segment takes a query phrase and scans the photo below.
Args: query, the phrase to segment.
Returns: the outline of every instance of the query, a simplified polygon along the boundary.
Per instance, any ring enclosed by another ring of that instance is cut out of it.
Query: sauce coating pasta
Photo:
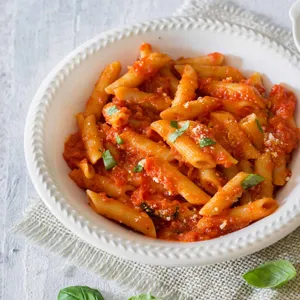
[[[246,79],[238,69],[224,65],[224,55],[219,52],[193,58],[180,58],[174,61],[169,55],[153,51],[151,45],[144,42],[140,48],[140,56],[123,76],[119,76],[121,66],[117,61],[109,64],[100,75],[93,92],[87,101],[86,110],[76,115],[78,130],[66,138],[63,156],[71,171],[68,175],[78,187],[86,191],[90,207],[97,213],[149,237],[182,242],[191,242],[211,239],[240,229],[275,212],[279,204],[273,198],[278,186],[284,186],[292,175],[288,167],[292,152],[298,145],[300,135],[294,119],[296,100],[295,95],[281,84],[274,85],[268,95],[263,84],[263,76],[257,72]]]

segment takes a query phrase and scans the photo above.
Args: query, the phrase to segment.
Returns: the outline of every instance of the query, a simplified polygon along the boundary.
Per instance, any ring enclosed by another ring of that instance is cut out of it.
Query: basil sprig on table
[[[261,176],[256,174],[249,174],[242,182],[241,184],[243,189],[246,190],[254,186],[255,186],[263,181],[264,181],[264,177]]]
[[[290,262],[286,260],[278,260],[274,261],[267,262],[261,265],[254,269],[249,271],[242,276],[247,282],[249,284],[255,287],[260,288],[277,288],[282,286],[292,279],[296,276],[296,270]]]
[[[189,121],[186,121],[184,125],[181,128],[177,129],[172,133],[168,136],[168,139],[169,141],[174,143],[178,137],[179,137],[188,129],[189,125]]]
[[[57,300],[104,300],[103,296],[101,294],[98,290],[85,286],[73,286],[62,289],[59,293]],[[161,300],[149,294],[142,294],[140,295],[131,297],[127,300]]]
[[[115,113],[119,111],[117,107],[115,105],[110,107],[106,110],[107,115],[110,116]]]
[[[258,119],[255,119],[255,121],[260,132],[263,133],[263,130],[260,123]]]
[[[104,164],[106,170],[110,170],[111,169],[117,165],[117,163],[111,153],[110,150],[106,150],[102,155],[103,160]]]
[[[215,141],[209,138],[202,138],[204,139],[200,139],[199,142],[200,147],[203,148],[208,146],[215,145],[216,143]]]
[[[61,290],[58,295],[58,300],[104,300],[103,296],[101,294],[98,290],[85,286],[71,286]]]

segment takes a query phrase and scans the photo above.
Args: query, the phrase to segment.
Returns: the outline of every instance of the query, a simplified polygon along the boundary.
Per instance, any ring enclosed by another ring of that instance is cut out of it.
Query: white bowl
[[[282,45],[245,27],[204,19],[182,17],[152,21],[120,29],[114,29],[98,36],[79,47],[59,63],[43,82],[35,96],[29,111],[25,131],[25,152],[28,169],[34,185],[40,196],[51,211],[67,228],[87,242],[111,254],[142,263],[171,266],[186,266],[212,264],[232,259],[252,253],[270,245],[287,235],[300,224],[300,195],[299,180],[300,160],[295,159],[299,152],[295,152],[292,165],[293,177],[277,195],[281,207],[273,214],[243,229],[213,240],[190,243],[182,243],[151,239],[126,229],[97,214],[87,205],[85,193],[77,187],[68,176],[69,170],[62,156],[65,137],[76,130],[74,114],[82,111],[100,72],[106,64],[115,60],[120,60],[124,69],[137,58],[139,45],[146,40],[157,49],[174,57],[185,56],[193,56],[217,51],[225,54],[228,63],[243,70],[247,76],[254,70],[263,73],[267,88],[271,88],[271,83],[285,83],[293,90],[300,100],[299,82],[300,74],[298,58]],[[296,117],[299,125],[299,105]]]

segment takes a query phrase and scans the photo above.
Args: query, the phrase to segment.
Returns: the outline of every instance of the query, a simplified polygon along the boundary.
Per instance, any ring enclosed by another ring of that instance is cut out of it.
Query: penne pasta
[[[221,165],[228,167],[239,162],[231,156],[229,152],[228,152],[217,142],[209,128],[203,124],[198,123],[200,122],[189,121],[189,126],[187,130],[187,134],[197,143],[204,153],[206,153],[212,156],[216,164]],[[178,123],[183,127],[183,122]]]
[[[199,213],[204,216],[210,216],[217,215],[221,214],[223,210],[229,208],[232,204],[236,202],[243,192],[242,183],[249,175],[248,173],[244,172],[240,172],[222,187],[201,209]]]
[[[276,158],[276,160],[274,160],[273,173],[273,184],[277,186],[281,186],[285,185],[287,181],[286,179],[288,176],[287,168],[286,165],[287,165],[286,158],[283,156]]]
[[[270,153],[267,152],[263,154],[255,161],[255,173],[263,177],[265,180],[261,183],[260,188],[258,192],[257,199],[263,198],[266,197],[272,197],[273,193],[273,186],[272,182],[273,178],[273,173],[274,165]]]
[[[227,138],[228,144],[234,155],[236,157],[248,160],[249,159],[254,159],[259,158],[260,154],[250,141],[247,136],[242,130],[237,122],[231,114],[223,111],[220,111],[211,113],[211,123],[213,127],[213,132],[219,131],[223,133],[221,134]],[[223,145],[225,149],[227,145]],[[216,136],[217,141],[219,136]],[[218,141],[221,143],[222,145],[222,141]]]
[[[143,43],[140,47],[140,57],[143,58],[149,55],[152,51],[152,47],[151,45],[147,43]]]
[[[136,88],[119,87],[115,89],[115,95],[117,99],[125,101],[126,104],[138,104],[142,106],[144,108],[156,111],[162,111],[166,109],[171,105],[172,101],[168,96],[164,96],[163,94],[147,93],[143,92]]]
[[[112,125],[112,127],[117,128],[123,127],[128,124],[129,119],[130,115],[130,111],[129,109],[125,107],[121,107],[110,102],[111,103],[106,104],[103,109],[103,115],[105,119],[108,124]]]
[[[222,106],[222,99],[216,98],[206,96],[193,101],[189,101],[182,105],[173,106],[161,112],[160,117],[166,120],[179,120],[177,121],[186,120],[191,120],[197,118],[202,118],[210,114],[209,113],[218,109]]]
[[[216,169],[200,169],[198,170],[199,174],[200,184],[203,188],[204,190],[210,194],[215,194],[221,187],[222,189],[222,184],[220,176],[216,171]]]
[[[174,142],[170,140],[169,136],[171,136],[177,130],[171,126],[169,121],[163,120],[159,120],[151,124],[151,128],[159,134],[166,142],[170,147],[175,149],[182,157],[184,161],[190,164],[196,168],[205,169],[210,168],[214,168],[216,164],[215,163],[211,155],[202,151],[200,147],[187,135],[183,134],[177,138]]]
[[[129,129],[120,134],[121,139],[124,141],[124,148],[128,151],[134,153],[142,158],[149,156],[154,156],[169,161],[171,161],[175,159],[170,149],[159,143],[154,142],[146,137],[133,131]]]
[[[82,171],[84,175],[87,179],[90,179],[94,177],[95,175],[95,171],[92,165],[88,164],[88,163],[87,159],[83,159],[79,164],[79,167]]]
[[[253,201],[241,206],[237,206],[228,210],[228,216],[240,218],[246,221],[246,220],[250,222],[256,221],[269,215],[275,211],[278,207],[279,206],[277,201],[271,198],[266,197],[261,199]]]
[[[102,112],[102,110],[108,99],[108,95],[104,89],[117,79],[119,75],[121,70],[121,66],[120,62],[116,61],[107,66],[101,74],[87,103],[86,108],[84,114],[85,117],[92,115],[96,116],[96,120],[100,119]]]
[[[168,78],[170,84],[170,88],[173,96],[175,95],[178,87],[179,81],[176,76],[172,73],[171,68],[172,68],[171,64],[168,64],[166,65],[159,70],[161,71],[159,71],[162,76]]]
[[[96,123],[96,119],[94,115],[87,116],[84,120],[82,131],[82,138],[86,152],[88,158],[91,163],[94,164],[102,157],[102,153],[104,149],[103,146],[103,141],[97,127]]]
[[[193,68],[189,65],[185,65],[182,73],[182,77],[179,83],[174,99],[172,103],[172,107],[178,105],[182,105],[189,101],[194,100],[196,96],[195,92],[198,86],[197,77],[197,75]]]
[[[108,198],[104,193],[96,193],[90,190],[85,191],[91,202],[92,208],[98,213],[108,218],[128,226],[136,231],[141,232],[145,235],[154,238],[156,237],[156,231],[153,222],[149,216],[144,212],[134,209],[123,203],[112,198]]]
[[[275,212],[278,207],[277,201],[271,198],[265,198],[254,201],[246,203],[246,204],[229,209],[225,210],[220,216],[206,216],[200,219],[197,225],[198,229],[202,232],[213,231],[218,236],[243,228],[251,223],[261,219]]]
[[[110,94],[114,94],[115,89],[122,86],[134,88],[139,86],[142,82],[158,72],[162,67],[168,63],[172,59],[168,55],[160,53],[153,52],[137,61],[134,64],[125,75],[124,75],[105,88],[106,93]]]
[[[97,193],[103,192],[109,196],[111,197],[118,198],[122,197],[123,198],[129,198],[126,194],[126,192],[130,191],[134,188],[133,187],[129,185],[123,186],[122,187],[117,185],[116,184],[113,180],[106,176],[95,174],[92,178],[88,178],[86,177],[81,169],[74,169],[69,173],[69,177],[75,182],[77,186],[83,189],[89,189]]]
[[[238,82],[245,78],[243,76],[237,69],[229,66],[205,66],[197,64],[190,64],[198,75],[198,78],[211,78],[216,80],[220,80],[225,79],[229,77],[234,81],[232,82]],[[174,68],[181,74],[182,74],[184,69],[184,65],[175,65]]]
[[[178,169],[166,161],[160,158],[154,157],[147,157],[144,167],[147,174],[149,176],[156,182],[162,184],[169,193],[169,195],[174,195],[178,194],[185,198],[189,203],[198,205],[206,203],[210,198],[206,193],[184,175],[178,171]]]
[[[244,83],[234,83],[230,82],[216,81],[209,79],[199,79],[199,88],[201,92],[205,93],[210,96],[214,97],[221,98],[228,100],[232,100],[236,101],[245,100],[252,102],[260,108],[266,107],[266,102],[261,96],[254,86],[250,86]]]
[[[222,65],[224,61],[224,55],[220,53],[216,52],[212,53],[211,53],[205,56],[200,56],[192,58],[182,58],[175,61],[176,66],[177,65],[181,65],[192,64],[203,66],[204,65]]]

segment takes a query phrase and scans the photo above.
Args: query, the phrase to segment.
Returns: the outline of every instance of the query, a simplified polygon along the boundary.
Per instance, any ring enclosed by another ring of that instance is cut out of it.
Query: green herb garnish
[[[275,261],[267,262],[261,265],[254,269],[249,271],[242,276],[247,282],[249,284],[255,287],[260,288],[277,288],[282,286],[292,279],[296,276],[296,270],[290,262],[286,260],[279,260]]]
[[[143,170],[143,166],[139,164],[138,164],[134,167],[133,172],[137,173],[138,172],[142,172]]]
[[[186,121],[184,125],[180,128],[175,130],[172,134],[169,135],[168,139],[169,141],[174,143],[178,137],[179,137],[188,129],[189,125],[189,121]]]
[[[178,129],[178,122],[176,121],[172,121],[174,120],[170,121],[170,125],[175,128]]]
[[[98,290],[90,288],[86,286],[70,286],[72,287],[68,287],[61,290],[60,291],[58,295],[58,300],[104,300],[103,296],[101,294]]]
[[[249,174],[242,182],[241,184],[243,189],[246,190],[254,186],[255,186],[263,181],[264,181],[264,177],[261,176],[256,174]]]
[[[117,144],[120,145],[124,143],[123,139],[119,136],[117,136],[116,139]]]
[[[209,138],[202,138],[204,139],[200,139],[199,142],[200,147],[202,148],[216,144],[217,143],[213,140]]]
[[[154,216],[155,214],[155,210],[150,207],[146,202],[143,202],[140,204],[140,208],[144,210],[149,216]]]
[[[110,170],[111,169],[117,165],[117,163],[111,153],[110,150],[106,150],[103,154],[102,156],[104,164],[106,170]]]
[[[264,133],[260,123],[258,119],[255,119],[255,121],[260,132],[263,133]]]
[[[117,107],[115,105],[110,107],[106,110],[107,115],[110,116],[115,113],[119,111]]]

